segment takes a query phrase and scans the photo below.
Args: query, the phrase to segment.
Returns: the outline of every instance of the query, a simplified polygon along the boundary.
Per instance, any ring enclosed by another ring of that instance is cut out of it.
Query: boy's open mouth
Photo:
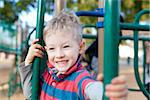
[[[63,60],[59,61],[56,61],[56,64],[61,65],[67,64],[68,60]]]

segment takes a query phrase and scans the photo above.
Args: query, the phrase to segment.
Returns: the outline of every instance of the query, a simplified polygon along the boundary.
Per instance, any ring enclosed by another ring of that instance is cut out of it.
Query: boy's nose
[[[63,50],[58,49],[56,53],[56,57],[59,58],[63,58],[65,56]]]

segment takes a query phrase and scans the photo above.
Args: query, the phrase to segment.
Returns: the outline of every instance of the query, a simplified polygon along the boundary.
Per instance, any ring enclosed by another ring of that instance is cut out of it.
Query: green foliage
[[[4,1],[4,6],[0,8],[0,20],[5,20],[6,22],[13,23],[18,19],[18,15],[21,11],[25,10],[29,10],[28,8],[29,4],[30,6],[34,6],[34,4],[32,4],[36,1],[34,0],[18,0],[18,2],[15,2],[15,0],[14,1],[10,0],[4,0],[3,3]]]
[[[121,0],[121,10],[124,14],[125,15],[124,18],[125,22],[133,22],[134,18],[134,17],[136,14],[137,13],[141,10],[144,9],[150,9],[150,1],[148,0]],[[67,0],[67,7],[73,9],[74,11],[87,10],[96,10],[94,9],[98,8],[98,0]],[[82,23],[87,24],[95,24],[97,22],[97,18],[91,17],[80,17]],[[149,15],[145,15],[143,16],[142,16],[141,20],[146,20],[150,19],[150,16]],[[77,2],[74,2],[75,1]]]
[[[96,9],[97,7],[98,9],[98,0],[76,0],[77,2],[76,3],[72,1],[76,1],[74,0],[67,0],[67,7],[71,9],[72,9],[77,12],[78,11],[84,10],[88,11],[92,11]],[[91,23],[95,24],[97,22],[97,18],[91,17],[80,17],[81,22],[85,24],[93,24]]]
[[[29,11],[29,7],[36,7],[37,1],[38,0],[17,0],[17,3],[16,0],[0,0],[4,2],[4,7],[0,7],[0,20],[5,20],[5,21],[10,23],[14,23],[18,18],[19,13],[21,13],[21,11]],[[125,17],[125,21],[129,22],[133,22],[134,17],[136,13],[143,9],[150,9],[150,1],[148,0],[121,0],[121,11],[124,13]],[[96,10],[94,9],[98,8],[98,1],[100,0],[66,0],[67,4],[67,8],[73,9],[74,11],[87,10]],[[97,22],[97,18],[91,17],[81,17],[81,22],[85,23],[86,24],[95,24]],[[46,0],[46,9],[48,13],[51,13],[53,11],[54,7],[54,0]],[[150,16],[148,15],[146,15],[142,17],[142,20],[146,20],[149,19]]]
[[[150,9],[150,4],[149,6],[150,2],[149,0],[122,0],[121,5],[121,10],[124,14],[125,15],[124,19],[125,17],[125,21],[129,22],[133,22],[134,18],[137,12],[138,13],[140,10],[145,9]],[[146,20],[150,19],[150,16],[148,15],[144,15],[141,20]]]
[[[13,23],[18,19],[18,15],[23,11],[27,11],[27,13],[30,9],[28,8],[31,7],[35,8],[37,5],[37,0],[18,0],[17,2],[14,0],[3,0],[4,4],[4,7],[0,7],[0,20],[5,20],[6,22]],[[52,12],[54,8],[53,9],[54,5],[54,0],[46,0],[46,9],[48,13],[51,13]]]

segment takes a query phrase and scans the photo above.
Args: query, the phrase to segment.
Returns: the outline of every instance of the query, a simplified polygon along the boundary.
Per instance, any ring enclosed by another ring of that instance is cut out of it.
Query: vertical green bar
[[[119,27],[120,19],[120,0],[106,0],[105,8],[104,25],[104,72],[103,70],[104,76],[104,88],[106,87],[105,86],[111,82],[112,78],[113,78],[118,75],[118,47],[119,39],[119,35],[120,25]],[[109,98],[108,98],[104,95],[104,96],[103,100],[109,100]],[[105,94],[105,88],[104,91]]]
[[[40,58],[36,57],[33,63],[33,69],[32,84],[32,100],[39,100],[39,92],[40,94],[39,85],[40,70],[40,62],[41,62]],[[37,17],[36,32],[36,38],[40,39],[41,40],[43,39],[43,28],[44,20],[45,6],[45,0],[38,0],[38,4]],[[38,44],[42,44],[42,42],[40,42],[42,41],[38,42]]]
[[[146,71],[145,73],[146,61],[146,52],[145,41],[142,41],[143,49],[143,54],[144,52],[143,57],[143,82],[145,86],[145,75]]]

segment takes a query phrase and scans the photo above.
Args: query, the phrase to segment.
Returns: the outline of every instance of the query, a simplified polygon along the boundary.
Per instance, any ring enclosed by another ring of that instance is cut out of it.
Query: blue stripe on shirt
[[[58,89],[52,86],[51,86],[45,82],[44,83],[42,87],[42,90],[47,94],[50,96],[55,97],[53,98],[57,98],[61,100],[78,100],[79,99],[78,95],[74,92],[67,91]]]

